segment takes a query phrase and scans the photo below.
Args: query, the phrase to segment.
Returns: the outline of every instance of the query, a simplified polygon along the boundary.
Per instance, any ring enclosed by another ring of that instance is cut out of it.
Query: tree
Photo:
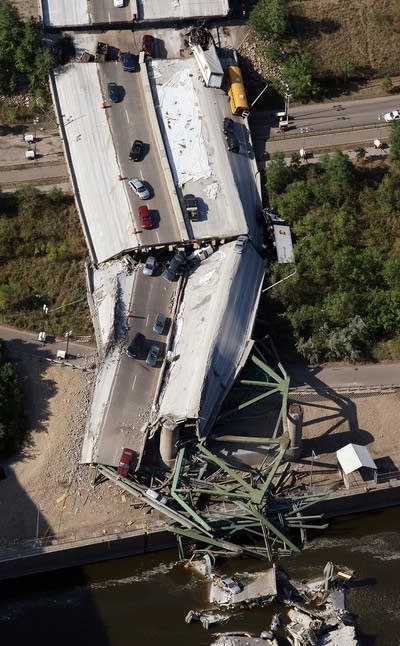
[[[45,87],[49,70],[51,65],[51,56],[49,50],[43,45],[41,31],[37,22],[32,18],[26,22],[22,21],[17,10],[11,4],[8,0],[3,0],[0,4],[0,92],[8,95],[16,91],[20,85],[24,86],[29,85],[30,90],[36,93]]]
[[[272,155],[272,159],[267,171],[267,179],[266,186],[270,199],[272,205],[275,197],[280,193],[282,193],[289,183],[291,178],[291,169],[286,165],[284,155],[282,152],[277,152]]]
[[[339,150],[335,150],[332,155],[323,155],[321,158],[321,165],[325,173],[325,187],[329,195],[330,201],[332,205],[339,205],[351,193],[354,181],[354,169],[347,155]]]
[[[18,84],[19,74],[15,62],[16,48],[22,39],[23,27],[17,9],[7,0],[3,0],[0,4],[0,40],[1,44],[0,53],[0,92],[4,94],[9,94],[15,91]]]
[[[285,81],[290,89],[290,92],[294,98],[302,100],[308,100],[317,96],[320,90],[319,86],[314,77],[312,63],[311,55],[307,53],[296,53],[292,55],[288,55],[284,64],[282,70]]]
[[[256,30],[264,35],[274,36],[280,38],[282,38],[287,30],[288,20],[288,12],[286,2],[286,0],[260,0],[251,11],[249,17],[249,24],[253,26]]]
[[[389,141],[390,149],[390,158],[397,161],[400,160],[400,121],[393,121],[390,125]]]

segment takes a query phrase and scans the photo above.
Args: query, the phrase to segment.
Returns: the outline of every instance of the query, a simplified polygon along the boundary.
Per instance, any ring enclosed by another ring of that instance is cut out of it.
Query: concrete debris
[[[190,610],[185,618],[185,623],[200,622],[205,629],[208,629],[210,626],[226,622],[230,618],[229,616],[211,612]]]
[[[222,607],[250,609],[255,606],[266,605],[275,601],[291,606],[287,614],[288,622],[284,624],[277,613],[273,615],[269,630],[264,630],[258,638],[246,633],[221,633],[213,644],[217,646],[255,646],[259,644],[279,644],[279,639],[283,638],[293,646],[326,646],[331,645],[354,646],[358,644],[351,614],[345,610],[345,586],[352,576],[347,572],[338,571],[331,562],[324,567],[324,578],[296,583],[292,582],[282,570],[276,571],[275,567],[254,577],[250,582],[245,585],[226,575],[213,573],[209,576],[211,580],[210,601]],[[200,621],[206,629],[213,624],[228,620],[232,616],[223,615],[211,610],[190,611],[186,617],[185,622]],[[195,561],[196,570],[201,571],[198,566]]]
[[[263,633],[258,637],[253,636],[249,633],[245,632],[233,632],[229,633],[218,634],[216,641],[212,642],[212,646],[278,646],[278,641],[274,638],[271,639],[262,637]]]
[[[266,605],[275,599],[277,594],[275,566],[266,572],[261,573],[255,578],[244,585],[232,578],[225,575],[219,575],[213,574],[211,578],[210,603],[216,603],[221,606],[226,606],[230,607],[238,605],[249,608]]]

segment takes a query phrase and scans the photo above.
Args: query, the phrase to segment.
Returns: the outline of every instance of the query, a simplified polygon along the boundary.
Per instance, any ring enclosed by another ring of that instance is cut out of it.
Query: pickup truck
[[[199,211],[197,201],[194,195],[189,194],[184,196],[185,211],[190,220],[194,220],[194,221],[199,219]]]

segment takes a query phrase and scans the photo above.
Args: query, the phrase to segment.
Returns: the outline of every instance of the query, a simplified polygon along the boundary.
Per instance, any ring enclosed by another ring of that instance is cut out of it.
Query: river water
[[[198,624],[187,625],[183,620],[189,610],[207,607],[207,585],[197,574],[178,563],[176,550],[104,563],[0,584],[0,646],[17,646],[28,644],[32,646],[119,645],[208,646],[212,641],[212,631],[207,631]],[[347,566],[355,570],[356,585],[349,590],[348,607],[356,615],[362,644],[378,646],[400,646],[400,508],[333,521],[327,530],[312,537],[302,555],[282,559],[280,564],[292,578],[306,578],[321,575],[326,562],[331,561],[340,566]],[[222,630],[249,630],[258,633],[268,628],[274,607],[243,611],[223,627],[215,627],[215,632]],[[259,571],[267,566],[263,563],[246,560],[227,561],[225,570],[231,574]]]

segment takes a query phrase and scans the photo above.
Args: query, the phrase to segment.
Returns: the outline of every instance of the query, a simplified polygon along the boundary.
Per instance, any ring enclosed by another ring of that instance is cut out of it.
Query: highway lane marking
[[[129,115],[127,109],[125,109],[125,113],[127,118],[128,123],[130,123]]]
[[[157,242],[161,243],[160,242],[160,239],[158,231],[156,233]]]
[[[149,320],[149,314],[147,314],[146,319],[146,326],[148,326]]]
[[[137,377],[137,375],[135,375],[133,381],[131,390],[133,391],[134,389]]]

